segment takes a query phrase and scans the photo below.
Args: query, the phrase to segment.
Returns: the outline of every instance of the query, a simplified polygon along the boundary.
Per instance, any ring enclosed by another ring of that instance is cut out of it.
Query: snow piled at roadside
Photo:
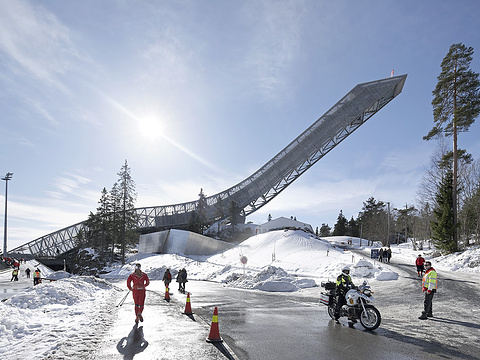
[[[104,280],[90,277],[74,277],[55,281],[46,281],[34,287],[27,288],[22,292],[15,294],[8,299],[0,303],[0,337],[4,344],[11,344],[7,347],[0,347],[0,359],[17,359],[20,353],[24,359],[44,359],[49,356],[55,358],[55,352],[62,346],[88,346],[88,339],[92,336],[94,331],[98,333],[99,309],[105,309],[113,297],[116,291],[113,286]],[[25,278],[14,284],[22,286],[21,282],[27,282]],[[3,281],[8,274],[2,274]],[[29,280],[27,286],[32,286]],[[108,316],[108,311],[104,316]]]

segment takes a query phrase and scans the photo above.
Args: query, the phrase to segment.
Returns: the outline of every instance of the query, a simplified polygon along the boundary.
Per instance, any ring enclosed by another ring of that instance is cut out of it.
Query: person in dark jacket
[[[171,284],[172,276],[169,269],[167,268],[164,274],[163,279],[166,288],[170,288],[169,287],[170,282]]]
[[[338,319],[340,316],[340,312],[341,308],[346,302],[345,296],[347,291],[355,287],[353,283],[349,274],[351,270],[347,266],[342,269],[342,273],[337,277],[336,286],[336,295],[337,299],[335,310],[335,320],[338,324]]]
[[[179,292],[185,293],[185,285],[187,281],[187,272],[185,268],[182,268],[178,273],[176,280],[179,284]]]

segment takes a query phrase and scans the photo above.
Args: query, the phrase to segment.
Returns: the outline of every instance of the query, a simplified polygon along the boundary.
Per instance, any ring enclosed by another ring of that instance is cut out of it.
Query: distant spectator
[[[166,288],[170,288],[169,287],[170,282],[171,284],[172,276],[169,269],[167,268],[164,274],[163,279]]]
[[[38,268],[34,271],[33,278],[33,282],[34,286],[39,284],[41,281],[41,273],[39,269]]]
[[[178,273],[176,281],[179,283],[179,292],[185,293],[185,285],[187,281],[187,272],[185,268],[182,268]]]
[[[12,272],[12,276],[11,281],[18,281],[18,270],[19,269],[15,268],[14,269]]]
[[[423,273],[425,270],[424,266],[425,260],[422,256],[423,255],[419,254],[415,262],[417,271],[417,276],[420,277],[424,274]]]
[[[30,277],[30,273],[31,271],[28,267],[25,271],[27,278],[28,280]]]

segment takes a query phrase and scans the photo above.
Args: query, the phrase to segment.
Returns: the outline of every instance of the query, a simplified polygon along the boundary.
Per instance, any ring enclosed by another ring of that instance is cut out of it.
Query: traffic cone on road
[[[192,315],[193,313],[191,307],[190,296],[188,292],[187,294],[186,305],[183,314],[188,315]]]
[[[168,303],[170,300],[169,289],[167,285],[165,293],[165,298],[164,298]]]
[[[218,312],[217,307],[215,307],[212,320],[211,327],[209,335],[206,340],[207,342],[212,343],[221,342],[223,341],[220,336],[219,332],[218,319]]]

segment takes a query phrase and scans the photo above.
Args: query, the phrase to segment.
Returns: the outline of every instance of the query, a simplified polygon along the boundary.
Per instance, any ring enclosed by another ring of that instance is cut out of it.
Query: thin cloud
[[[57,20],[55,16],[40,6],[21,0],[3,2],[0,14],[0,50],[6,54],[12,60],[8,63],[12,72],[17,75],[21,73],[50,84],[65,91],[67,90],[59,80],[59,76],[65,74],[72,65],[72,61],[78,57],[76,49],[69,39],[69,30]]]
[[[255,28],[253,40],[246,56],[246,67],[250,69],[256,69],[257,88],[265,95],[274,96],[280,91],[288,91],[289,85],[287,76],[300,50],[300,42],[304,19],[306,11],[301,2],[295,1],[260,1],[252,4],[245,12],[248,16],[251,27]]]

